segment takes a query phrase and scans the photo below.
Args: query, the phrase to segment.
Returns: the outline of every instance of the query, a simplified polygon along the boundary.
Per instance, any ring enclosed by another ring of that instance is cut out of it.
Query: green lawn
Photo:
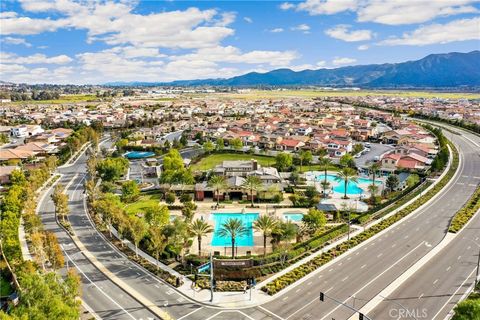
[[[145,213],[145,209],[150,207],[158,203],[162,195],[158,194],[150,194],[148,195],[141,195],[138,200],[130,204],[127,204],[125,207],[127,214],[131,215],[139,213]]]
[[[60,98],[55,100],[39,100],[17,101],[11,103],[18,105],[35,104],[65,104],[70,103],[87,102],[100,101],[100,98],[99,98],[94,95],[63,95],[65,96],[60,96]]]
[[[270,166],[274,165],[275,161],[274,157],[235,153],[222,153],[220,154],[215,154],[209,155],[203,158],[198,162],[191,165],[192,171],[202,171],[209,170],[213,168],[217,165],[222,163],[223,161],[232,160],[249,160],[253,159],[258,161],[261,166]]]

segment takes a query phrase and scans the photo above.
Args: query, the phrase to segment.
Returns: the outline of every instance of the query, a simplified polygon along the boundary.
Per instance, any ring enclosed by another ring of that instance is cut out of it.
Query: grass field
[[[65,104],[69,103],[90,102],[99,101],[101,100],[94,95],[63,95],[65,96],[60,96],[60,99],[54,100],[41,100],[17,101],[11,103],[18,105],[31,104]]]
[[[254,155],[249,154],[231,153],[223,153],[221,154],[215,154],[209,155],[203,158],[198,162],[192,165],[191,167],[193,171],[202,171],[209,170],[213,168],[217,165],[222,163],[223,161],[230,160],[250,160],[252,159],[257,160],[260,165],[265,166],[271,166],[276,162],[274,157]]]
[[[125,210],[127,214],[131,215],[139,213],[145,213],[145,209],[150,207],[158,203],[160,199],[161,195],[159,194],[151,194],[147,195],[141,195],[138,200],[132,203],[125,206]]]
[[[337,97],[368,96],[409,97],[432,98],[438,98],[461,99],[465,98],[472,99],[480,99],[480,93],[469,93],[447,92],[412,91],[374,90],[341,90],[337,91],[329,90],[251,90],[250,92],[240,93],[222,93],[208,94],[208,96],[213,97],[229,99],[256,100],[259,99],[276,99],[294,97],[306,98],[325,97]],[[194,94],[195,97],[205,97],[207,94]]]

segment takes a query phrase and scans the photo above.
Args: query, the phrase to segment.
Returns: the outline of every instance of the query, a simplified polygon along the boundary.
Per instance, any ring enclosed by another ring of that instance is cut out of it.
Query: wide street
[[[391,283],[437,245],[445,236],[451,218],[470,196],[480,181],[479,137],[469,134],[456,135],[445,131],[446,136],[458,147],[461,160],[459,171],[450,184],[431,203],[373,239],[344,254],[328,267],[316,271],[278,294],[272,301],[261,306],[238,310],[223,310],[196,304],[127,259],[105,240],[94,228],[86,213],[83,191],[86,155],[81,156],[74,165],[60,169],[64,175],[60,182],[68,186],[71,210],[69,218],[78,241],[82,246],[83,253],[67,234],[54,223],[53,206],[48,194],[40,204],[40,212],[47,229],[55,231],[71,259],[70,266],[75,265],[82,275],[83,285],[83,299],[100,317],[112,319],[137,319],[158,318],[153,312],[157,306],[177,319],[347,319],[354,313],[329,299],[324,302],[319,302],[318,293],[322,291],[335,298],[359,309]],[[480,219],[478,215],[459,236],[395,291],[369,315],[375,319],[388,319],[392,309],[397,311],[400,305],[411,307],[425,306],[428,311],[428,319],[443,319],[473,281],[472,272],[478,249],[473,242],[480,226]],[[117,284],[119,279],[134,291],[125,292]],[[115,275],[115,280],[107,278],[104,274]],[[86,250],[91,259],[85,259]],[[102,272],[97,268],[100,264]]]

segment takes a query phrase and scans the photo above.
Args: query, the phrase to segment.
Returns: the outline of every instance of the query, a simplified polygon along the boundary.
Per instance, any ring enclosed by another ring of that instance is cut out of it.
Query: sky
[[[293,1],[186,1],[170,0],[166,1],[40,0],[2,0],[0,4],[0,80],[25,83],[92,84],[120,81],[146,81],[151,82],[211,78],[226,78],[253,71],[264,72],[280,68],[290,68],[294,70],[330,68],[364,64],[401,62],[419,59],[431,53],[466,52],[480,49],[480,0],[315,0]]]

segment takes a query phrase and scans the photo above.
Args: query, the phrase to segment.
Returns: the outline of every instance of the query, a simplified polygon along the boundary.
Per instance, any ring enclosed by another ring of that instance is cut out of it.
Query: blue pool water
[[[132,152],[127,152],[124,156],[129,159],[139,159],[151,157],[155,155],[155,153],[153,152],[148,152],[130,151]]]
[[[297,222],[302,221],[303,215],[302,213],[285,213],[283,214],[286,221],[292,221]]]
[[[353,181],[348,182],[347,187],[347,194],[352,195],[356,195],[366,192],[357,185],[360,184],[366,184],[368,185],[372,183],[372,180],[367,178],[358,178],[358,183],[352,182]],[[345,185],[344,181],[337,182],[335,178],[335,175],[327,174],[327,181],[331,183],[334,192],[343,194],[345,189]],[[320,182],[324,180],[325,175],[317,175],[316,180]],[[383,184],[379,181],[374,181],[377,186]]]
[[[258,219],[259,214],[257,213],[215,213],[210,216],[214,218],[213,219],[215,224],[214,228],[214,232],[211,244],[213,246],[231,246],[231,237],[222,237],[217,234],[221,228],[223,223],[232,218],[240,219],[244,225],[248,230],[248,232],[241,236],[237,236],[236,241],[236,246],[241,247],[252,246],[254,245],[253,236],[253,222]]]

